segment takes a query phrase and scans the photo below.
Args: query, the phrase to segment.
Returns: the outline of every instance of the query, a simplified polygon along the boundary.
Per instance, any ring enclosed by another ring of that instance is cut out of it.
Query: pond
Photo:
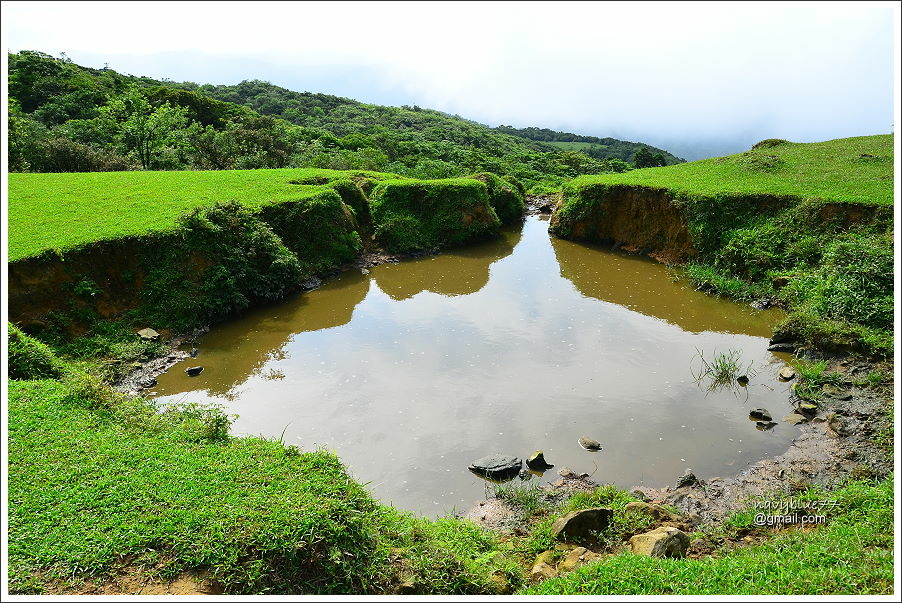
[[[699,293],[652,260],[549,237],[544,220],[528,216],[521,227],[489,242],[428,257],[377,266],[368,273],[347,272],[320,287],[276,305],[262,307],[217,327],[197,341],[198,357],[179,364],[161,376],[151,394],[161,400],[215,403],[238,415],[231,432],[275,438],[309,451],[322,447],[336,452],[352,472],[379,500],[428,517],[465,510],[492,488],[466,468],[472,461],[495,452],[525,458],[540,448],[555,468],[529,482],[554,481],[560,468],[589,473],[595,481],[623,486],[671,484],[689,468],[700,478],[733,474],[754,461],[785,451],[799,430],[784,422],[762,432],[748,417],[751,409],[766,407],[776,420],[792,411],[787,388],[776,376],[786,357],[767,352],[767,338],[781,315]],[[704,361],[732,354],[750,380],[744,388],[732,380],[720,386],[703,373]],[[577,443],[583,435],[602,443],[602,451],[590,453]],[[183,369],[196,364],[205,367],[200,376],[188,377]]]

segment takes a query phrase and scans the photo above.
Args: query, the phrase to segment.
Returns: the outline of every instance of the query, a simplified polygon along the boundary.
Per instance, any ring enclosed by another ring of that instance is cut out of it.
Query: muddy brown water
[[[688,468],[701,478],[733,474],[755,461],[784,452],[799,429],[778,421],[791,412],[786,385],[776,376],[785,359],[767,351],[767,337],[780,315],[698,293],[654,261],[548,237],[546,221],[528,216],[521,229],[508,231],[497,240],[440,255],[374,267],[367,275],[352,271],[280,304],[261,308],[213,329],[196,344],[200,354],[163,373],[151,394],[160,400],[216,403],[237,416],[231,432],[275,438],[311,451],[321,447],[334,451],[379,500],[428,517],[465,510],[493,488],[466,469],[471,460],[496,452],[525,458],[539,448],[556,467],[530,483],[555,480],[560,467],[588,473],[597,481],[623,486],[671,484]],[[739,355],[750,384],[716,387],[709,378],[696,381],[703,369],[700,359],[731,351]],[[778,425],[760,432],[747,413],[760,406],[770,410]],[[600,441],[603,450],[591,454],[576,443],[582,435]],[[204,365],[201,376],[187,377],[185,366]]]

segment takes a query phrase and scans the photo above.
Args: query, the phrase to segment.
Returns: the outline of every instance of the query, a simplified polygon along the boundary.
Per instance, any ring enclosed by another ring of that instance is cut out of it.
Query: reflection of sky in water
[[[701,477],[734,472],[748,463],[785,449],[796,430],[786,424],[760,433],[747,418],[749,410],[763,405],[778,417],[789,412],[785,385],[775,379],[780,363],[766,349],[765,336],[776,316],[695,292],[670,278],[663,265],[548,238],[545,223],[530,217],[521,231],[478,247],[373,269],[370,275],[346,274],[317,290],[218,327],[198,343],[204,374],[191,380],[178,369],[160,377],[159,394],[196,401],[220,402],[239,417],[232,432],[278,437],[309,450],[321,446],[336,451],[358,479],[368,483],[376,496],[406,509],[432,515],[467,507],[484,494],[484,483],[465,469],[472,460],[495,452],[525,457],[540,448],[556,467],[543,478],[553,480],[563,465],[627,487],[640,483],[664,486],[691,467]],[[699,349],[708,354],[740,348],[744,363],[754,363],[749,388],[708,393],[694,382],[689,365]],[[582,434],[601,441],[603,452],[591,455],[576,444]]]

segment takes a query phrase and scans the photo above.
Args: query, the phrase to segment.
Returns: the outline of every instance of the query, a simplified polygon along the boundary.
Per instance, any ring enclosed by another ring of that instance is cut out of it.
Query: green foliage
[[[62,364],[48,346],[24,333],[16,326],[8,322],[8,353],[7,358],[9,378],[14,380],[33,379],[49,379],[61,376],[63,368]]]
[[[507,224],[522,217],[525,210],[524,194],[522,185],[512,177],[505,178],[489,173],[481,173],[470,176],[486,185],[488,190],[489,202],[496,213],[502,224]]]
[[[237,203],[216,203],[208,208],[193,210],[180,218],[175,233],[146,260],[150,267],[141,293],[144,312],[154,324],[186,327],[224,318],[248,307],[254,302],[278,299],[299,283],[303,273],[298,257],[288,249],[267,224],[252,210]]]
[[[472,179],[450,179],[434,181],[385,181],[376,186],[372,194],[371,205],[376,240],[385,248],[394,252],[406,252],[425,251],[440,247],[459,245],[467,241],[481,238],[497,233],[501,223],[490,205],[486,184]]]
[[[487,171],[523,181],[529,188],[557,187],[566,179],[577,175],[624,171],[641,144],[561,133],[535,137],[536,128],[517,130],[504,126],[495,129],[450,115],[417,107],[390,107],[369,105],[331,95],[293,92],[256,79],[229,86],[162,81],[77,66],[67,59],[29,51],[9,55],[10,102],[18,107],[10,124],[11,152],[7,163],[13,171],[53,171],[133,169],[135,164],[100,160],[95,154],[113,153],[117,158],[131,153],[145,169],[240,169],[299,167],[387,171],[422,179],[440,179]],[[183,115],[185,124],[169,123],[167,140],[152,139],[150,154],[140,151],[134,137],[146,129],[133,119],[103,119],[123,97],[131,96],[136,89],[148,104],[138,114],[147,117],[163,110],[168,116]],[[43,138],[56,139],[56,146],[82,159],[44,161]],[[117,126],[114,130],[86,127],[86,123],[100,121]],[[665,162],[675,163],[682,160],[655,148]],[[40,135],[21,135],[30,127]],[[586,145],[577,149],[557,145]],[[553,140],[585,142],[537,142]]]

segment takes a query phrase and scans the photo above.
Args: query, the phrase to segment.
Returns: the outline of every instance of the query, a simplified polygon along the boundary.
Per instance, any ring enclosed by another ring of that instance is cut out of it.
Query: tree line
[[[617,156],[562,149],[439,112],[418,107],[391,107],[372,105],[324,94],[294,92],[256,79],[229,86],[163,81],[78,66],[64,55],[57,57],[31,50],[9,55],[9,170],[39,172],[210,169],[237,169],[305,167],[383,171],[419,178],[446,178],[484,171],[513,176],[529,187],[555,185],[573,176],[622,171],[641,166],[648,149],[635,145],[632,164]],[[652,156],[659,166],[667,162],[660,152]]]

